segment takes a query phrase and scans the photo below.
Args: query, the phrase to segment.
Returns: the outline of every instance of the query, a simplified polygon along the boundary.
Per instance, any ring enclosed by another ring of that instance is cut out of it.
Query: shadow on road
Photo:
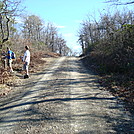
[[[70,106],[70,102],[89,101],[89,104],[94,101],[94,106],[98,106],[100,102],[104,102],[111,103],[108,107],[104,105],[102,106],[111,109],[119,109],[119,105],[115,103],[117,103],[117,99],[114,97],[100,96],[104,91],[101,90],[97,93],[89,93],[88,88],[83,85],[88,85],[93,91],[98,90],[98,84],[94,86],[97,81],[94,75],[88,71],[80,65],[80,61],[73,62],[72,60],[67,62],[74,65],[69,68],[64,66],[57,68],[54,72],[48,69],[42,73],[36,74],[39,75],[52,74],[52,78],[54,79],[44,80],[35,79],[21,86],[25,88],[24,93],[23,91],[19,91],[15,93],[10,97],[5,100],[0,101],[0,112],[1,116],[0,121],[0,128],[5,128],[10,127],[19,122],[21,122],[23,126],[32,122],[34,124],[38,124],[41,122],[46,122],[48,123],[57,122],[62,125],[63,124],[67,124],[70,122],[75,122],[76,116],[78,120],[82,119],[86,121],[91,119],[91,117],[96,118],[101,118],[105,119],[107,124],[111,123],[114,133],[120,134],[130,134],[134,132],[134,126],[133,115],[129,114],[129,120],[122,115],[122,114],[111,117],[107,115],[91,114],[77,114],[71,114],[69,111]],[[77,88],[81,88],[85,91],[88,93],[81,93],[81,95],[76,93],[71,93],[69,89],[73,87],[76,91]],[[79,132],[78,134],[94,134],[98,133],[97,127],[94,130],[88,131],[87,130]],[[77,73],[81,76],[77,80],[74,78],[66,78],[69,74],[68,72]],[[91,75],[87,78],[87,72]],[[66,111],[61,111],[62,107]],[[97,122],[94,119],[92,122],[93,123]],[[13,112],[14,116],[10,116]],[[53,78],[55,76],[56,74],[56,78]],[[125,113],[126,111],[122,111]],[[71,130],[71,125],[70,128]]]

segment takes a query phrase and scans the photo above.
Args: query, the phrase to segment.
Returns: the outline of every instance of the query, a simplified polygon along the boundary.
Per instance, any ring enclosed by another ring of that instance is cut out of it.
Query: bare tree
[[[58,32],[57,27],[56,27],[51,23],[50,22],[46,24],[43,30],[43,34],[44,42],[52,52],[55,52],[57,48],[56,46],[57,42],[56,41],[58,37]]]
[[[23,37],[28,40],[30,39],[30,41],[34,44],[38,45],[38,49],[39,47],[38,43],[39,44],[43,44],[41,45],[46,46],[48,47],[50,51],[55,52],[57,52],[61,54],[61,55],[65,55],[62,53],[65,53],[65,48],[67,48],[66,43],[66,41],[60,36],[59,36],[58,32],[57,27],[53,25],[53,24],[49,22],[45,24],[43,22],[38,16],[32,15],[30,16],[24,17],[24,21],[22,33],[23,33]]]
[[[21,0],[4,0],[0,1],[0,23],[1,37],[2,43],[6,42],[9,38],[10,32],[9,24],[11,21],[13,17],[17,15],[17,12],[19,12],[19,8],[18,8],[21,2]]]
[[[60,55],[64,55],[65,57],[66,53],[66,50],[67,46],[66,45],[66,41],[61,37],[57,37],[56,41],[57,47],[56,45],[57,49],[57,53],[58,51]]]
[[[30,16],[22,18],[24,19],[24,23],[22,33],[23,31],[24,36],[26,39],[30,39],[34,41],[40,41],[41,39],[41,34],[40,36],[41,32],[41,31],[43,28],[43,24],[41,20],[38,16],[32,15]]]
[[[124,30],[124,26],[128,24],[129,25],[133,25],[134,23],[133,19],[134,17],[133,12],[129,11],[130,12],[125,12],[125,11],[121,13],[119,12],[117,12],[113,15],[112,15],[108,13],[100,16],[101,20],[97,21],[95,21],[91,23],[90,19],[83,22],[82,27],[80,30],[79,35],[79,42],[82,47],[83,53],[90,52],[88,51],[93,50],[90,48],[98,48],[98,51],[101,51],[102,48],[102,52],[105,48],[105,52],[112,52],[116,50],[114,49],[121,48],[124,43],[123,43],[125,39],[123,32],[120,31]]]
[[[134,0],[131,0],[127,2],[125,2],[122,0],[106,0],[106,3],[113,3],[115,5],[123,5],[134,4]]]

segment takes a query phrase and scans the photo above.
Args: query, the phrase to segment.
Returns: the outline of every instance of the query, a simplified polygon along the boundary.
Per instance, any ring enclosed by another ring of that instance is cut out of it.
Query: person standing
[[[28,69],[29,71],[30,58],[30,54],[29,47],[27,46],[25,46],[25,50],[23,58],[23,69],[25,72],[24,79],[27,78],[29,78],[29,73]]]
[[[12,54],[13,52],[9,49],[11,48],[7,47],[7,65],[9,68],[9,72],[14,72],[12,68]]]

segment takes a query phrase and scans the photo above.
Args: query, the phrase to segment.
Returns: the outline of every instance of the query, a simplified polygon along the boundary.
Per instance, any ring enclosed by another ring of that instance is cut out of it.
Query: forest
[[[68,55],[66,54],[70,51],[72,51],[67,47],[66,42],[63,38],[61,34],[59,34],[57,27],[51,22],[45,22],[45,20],[42,20],[39,16],[35,15],[27,15],[23,12],[25,12],[25,7],[22,7],[21,4],[22,1],[20,0],[1,0],[0,3],[0,28],[1,40],[0,38],[1,48],[2,48],[8,45],[10,45],[13,50],[15,49],[17,50],[22,49],[24,43],[28,44],[29,45],[35,46],[36,49],[48,48],[50,51],[59,53],[62,55]]]
[[[99,20],[98,20],[93,16],[95,15],[88,15],[86,20],[83,20],[83,23],[82,23],[78,33],[79,38],[78,40],[81,46],[82,50],[82,55],[80,56],[84,56],[84,63],[91,68],[97,73],[100,74],[100,78],[99,83],[106,87],[106,89],[111,91],[115,96],[120,96],[121,99],[127,101],[125,102],[129,102],[129,104],[134,106],[134,13],[132,10],[126,9],[121,10],[123,11],[117,10],[113,13],[109,11],[102,11],[100,14]],[[122,3],[118,0],[119,1],[108,1],[113,3],[117,5],[125,4],[125,5],[134,3],[133,1],[131,2]]]

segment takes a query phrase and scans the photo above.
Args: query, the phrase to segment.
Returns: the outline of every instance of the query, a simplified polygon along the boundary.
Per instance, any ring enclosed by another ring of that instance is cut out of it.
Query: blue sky
[[[99,17],[99,12],[103,11],[103,9],[107,8],[107,4],[102,2],[104,2],[104,0],[25,0],[24,4],[26,7],[27,12],[29,15],[33,14],[39,16],[45,21],[47,21],[51,22],[55,25],[56,25],[59,31],[59,33],[61,33],[63,37],[67,42],[68,47],[72,49],[74,51],[81,51],[79,44],[77,43],[78,37],[77,38],[77,33],[79,29],[80,25],[81,22],[86,19],[88,14],[90,14],[94,15],[96,13]]]

